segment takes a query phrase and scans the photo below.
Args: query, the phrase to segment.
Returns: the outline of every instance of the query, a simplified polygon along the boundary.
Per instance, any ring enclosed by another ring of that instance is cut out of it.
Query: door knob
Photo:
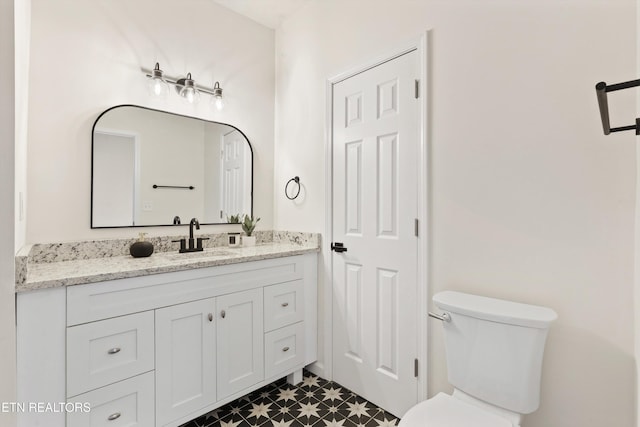
[[[331,244],[331,250],[332,250],[339,253],[346,252],[347,250],[347,249],[342,242],[336,242]]]
[[[221,317],[224,318],[226,317],[226,313],[225,310],[222,310],[221,313]]]

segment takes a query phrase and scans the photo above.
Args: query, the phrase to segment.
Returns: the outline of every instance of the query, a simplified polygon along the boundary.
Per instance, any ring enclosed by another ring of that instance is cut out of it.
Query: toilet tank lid
[[[557,314],[552,309],[545,307],[514,302],[453,291],[443,291],[434,295],[433,300],[437,307],[444,310],[485,320],[514,325],[544,329],[548,328],[551,322],[557,318]]]

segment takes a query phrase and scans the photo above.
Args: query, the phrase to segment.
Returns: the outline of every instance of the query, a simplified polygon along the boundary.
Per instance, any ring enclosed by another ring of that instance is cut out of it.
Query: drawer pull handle
[[[113,421],[121,417],[121,413],[117,412],[118,413],[114,413],[110,415],[109,415],[107,419],[110,421]]]
[[[287,347],[285,347],[281,350],[284,352],[288,351],[290,349],[287,345]]]
[[[210,313],[208,315],[208,319],[211,323],[213,320],[213,315],[214,314]]]
[[[226,317],[226,313],[225,310],[222,310],[221,313],[221,317],[224,318]]]
[[[108,354],[112,354],[111,355],[119,353],[121,350],[121,348],[117,347],[116,347],[108,350]]]
[[[289,304],[288,302],[284,302],[280,305],[283,307],[287,307]]]

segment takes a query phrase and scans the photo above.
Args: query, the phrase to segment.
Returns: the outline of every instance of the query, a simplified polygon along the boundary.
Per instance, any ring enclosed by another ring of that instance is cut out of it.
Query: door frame
[[[419,366],[417,401],[426,400],[428,389],[428,371],[427,367],[428,355],[428,299],[430,288],[430,261],[429,243],[430,239],[429,190],[429,137],[430,133],[429,122],[429,54],[429,32],[427,31],[419,37],[386,54],[327,79],[326,84],[325,149],[325,234],[326,238],[321,251],[324,261],[324,286],[323,363],[311,368],[312,372],[319,373],[328,379],[333,379],[333,285],[332,281],[333,273],[332,255],[330,245],[333,232],[333,85],[412,51],[417,50],[419,59],[420,71],[419,95],[420,101],[420,125],[419,151],[420,161],[418,167],[418,217],[419,223],[417,288],[418,302],[418,330],[417,343]]]

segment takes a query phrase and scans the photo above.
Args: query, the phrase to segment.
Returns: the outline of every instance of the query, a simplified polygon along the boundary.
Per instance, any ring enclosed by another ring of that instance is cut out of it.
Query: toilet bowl
[[[399,427],[518,427],[518,424],[514,424],[507,419],[471,404],[444,393],[440,393],[430,399],[422,402],[412,407],[404,416],[399,423]]]
[[[448,378],[454,389],[453,395],[441,393],[412,407],[401,419],[398,427],[519,427],[523,415],[538,410],[542,362],[548,328],[557,317],[555,312],[548,308],[446,290],[435,295],[433,299],[436,306],[445,312],[441,315],[432,315],[443,322]]]

